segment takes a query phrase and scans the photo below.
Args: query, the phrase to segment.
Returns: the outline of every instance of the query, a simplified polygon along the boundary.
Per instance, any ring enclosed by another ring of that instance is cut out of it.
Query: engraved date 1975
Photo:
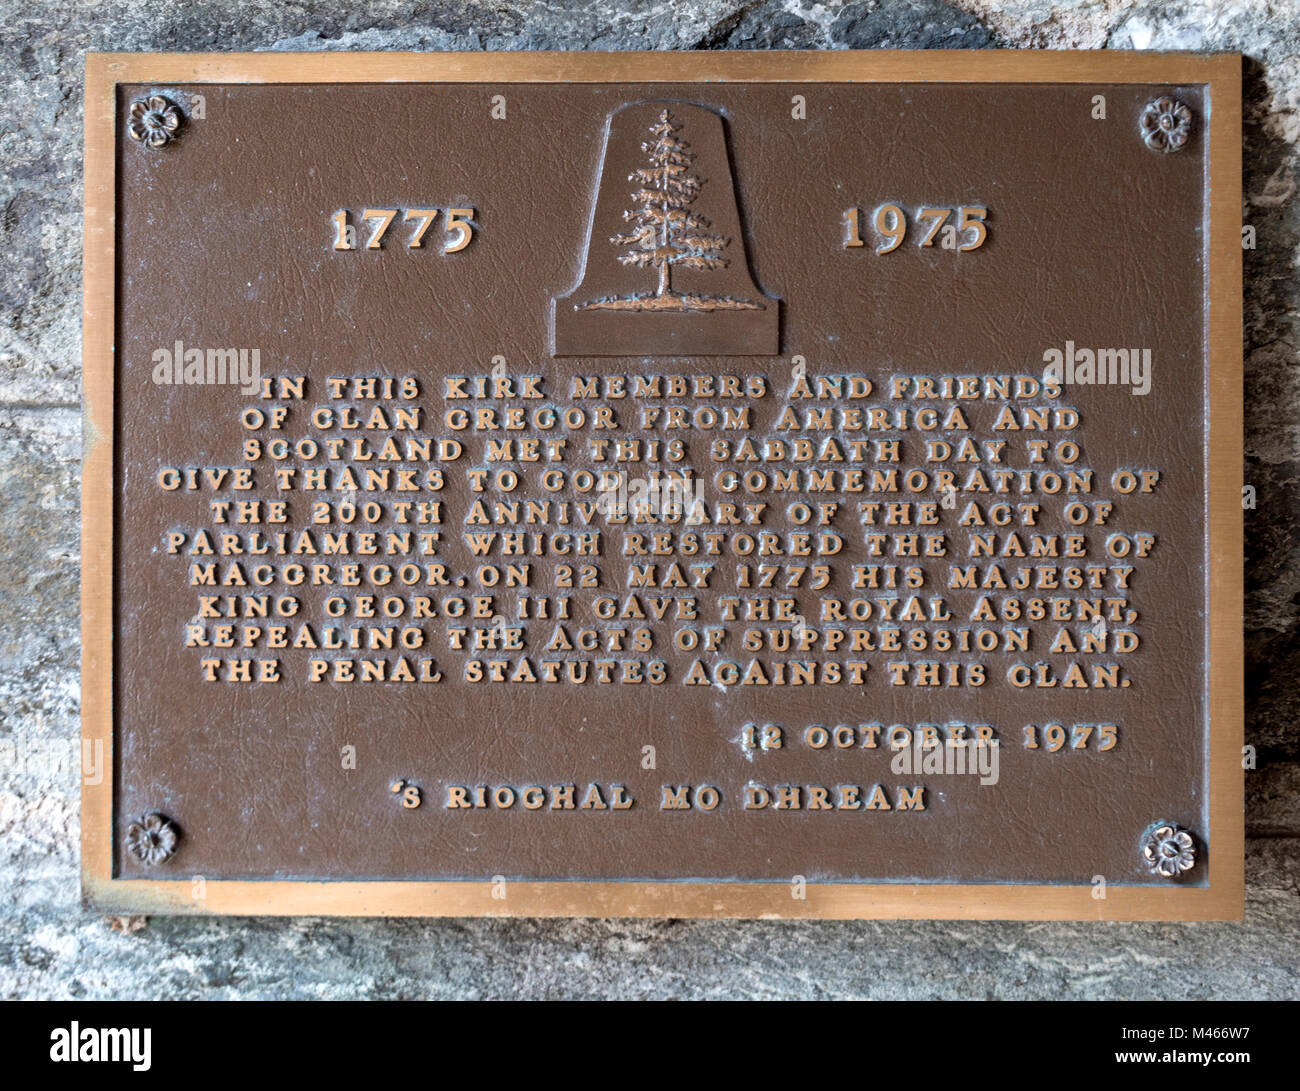
[[[948,251],[967,252],[982,248],[989,236],[988,226],[989,208],[981,206],[937,207],[920,206],[910,214],[895,202],[879,205],[871,214],[870,223],[876,239],[875,252],[879,254],[891,253],[901,247],[910,232],[919,248],[937,247]],[[843,244],[846,249],[860,248],[868,245],[863,236],[863,209],[851,206],[844,214],[845,235]]]

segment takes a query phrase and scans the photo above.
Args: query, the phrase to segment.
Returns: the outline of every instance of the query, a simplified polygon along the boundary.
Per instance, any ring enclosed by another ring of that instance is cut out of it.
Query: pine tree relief
[[[666,108],[650,127],[651,139],[640,144],[650,165],[636,169],[627,179],[638,187],[632,192],[633,208],[623,213],[629,229],[609,239],[616,246],[626,248],[618,259],[622,265],[653,270],[657,277],[656,291],[601,299],[574,306],[576,310],[673,311],[762,310],[762,303],[695,292],[683,293],[672,289],[672,272],[675,267],[703,271],[725,268],[730,260],[723,254],[730,240],[713,232],[710,220],[691,209],[705,182],[690,171],[694,157],[678,134],[681,129]]]

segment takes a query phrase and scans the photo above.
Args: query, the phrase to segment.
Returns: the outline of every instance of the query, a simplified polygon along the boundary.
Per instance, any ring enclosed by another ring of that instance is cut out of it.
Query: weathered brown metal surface
[[[1231,261],[1211,251],[1211,83],[1188,57],[1184,78],[939,82],[789,78],[774,57],[770,81],[617,79],[564,82],[258,82],[121,77],[112,83],[114,257],[111,506],[96,498],[111,559],[112,801],[91,810],[112,847],[98,900],[204,911],[302,911],[305,889],[325,911],[975,915],[1123,916],[1231,914],[1241,872],[1231,753],[1240,722],[1211,715],[1212,683],[1240,686],[1222,601],[1214,602],[1211,504],[1230,522],[1234,474],[1210,455],[1214,398],[1232,424]],[[1115,364],[1133,368],[1105,383],[1086,378],[1085,355]]]

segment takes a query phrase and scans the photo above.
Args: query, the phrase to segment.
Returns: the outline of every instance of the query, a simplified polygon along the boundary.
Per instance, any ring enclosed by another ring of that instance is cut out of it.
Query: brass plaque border
[[[398,53],[86,54],[82,538],[82,740],[102,747],[101,782],[82,780],[82,887],[85,904],[96,909],[159,914],[398,916],[820,918],[832,919],[1241,920],[1244,905],[1242,548],[1241,55],[1103,51],[816,51],[812,52]],[[112,701],[113,643],[115,268],[115,103],[117,83],[584,83],[663,82],[1025,83],[1199,85],[1206,89],[1208,142],[1205,321],[1207,353],[1206,571],[1208,611],[1205,639],[1210,830],[1208,886],[1110,886],[1105,899],[1095,899],[1090,885],[807,883],[806,901],[793,900],[787,883],[621,882],[512,882],[509,900],[492,900],[490,882],[206,880],[203,899],[192,897],[192,879],[126,880],[113,876],[114,720]]]

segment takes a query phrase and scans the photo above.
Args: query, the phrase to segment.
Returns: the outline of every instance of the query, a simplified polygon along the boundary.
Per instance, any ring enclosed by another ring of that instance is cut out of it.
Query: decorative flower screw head
[[[140,861],[148,866],[153,866],[166,861],[175,853],[179,837],[178,829],[163,815],[152,812],[127,827],[125,843],[127,850]]]
[[[126,130],[132,140],[152,148],[160,148],[174,138],[182,120],[181,112],[172,102],[160,95],[153,95],[147,98],[134,100],[130,105]]]
[[[1141,116],[1140,127],[1143,139],[1149,148],[1168,153],[1178,151],[1187,144],[1191,132],[1192,114],[1190,108],[1172,97],[1165,96],[1148,103]]]
[[[1192,869],[1196,861],[1195,841],[1188,831],[1172,823],[1160,822],[1147,831],[1142,844],[1142,856],[1152,872],[1168,878],[1176,877]]]

